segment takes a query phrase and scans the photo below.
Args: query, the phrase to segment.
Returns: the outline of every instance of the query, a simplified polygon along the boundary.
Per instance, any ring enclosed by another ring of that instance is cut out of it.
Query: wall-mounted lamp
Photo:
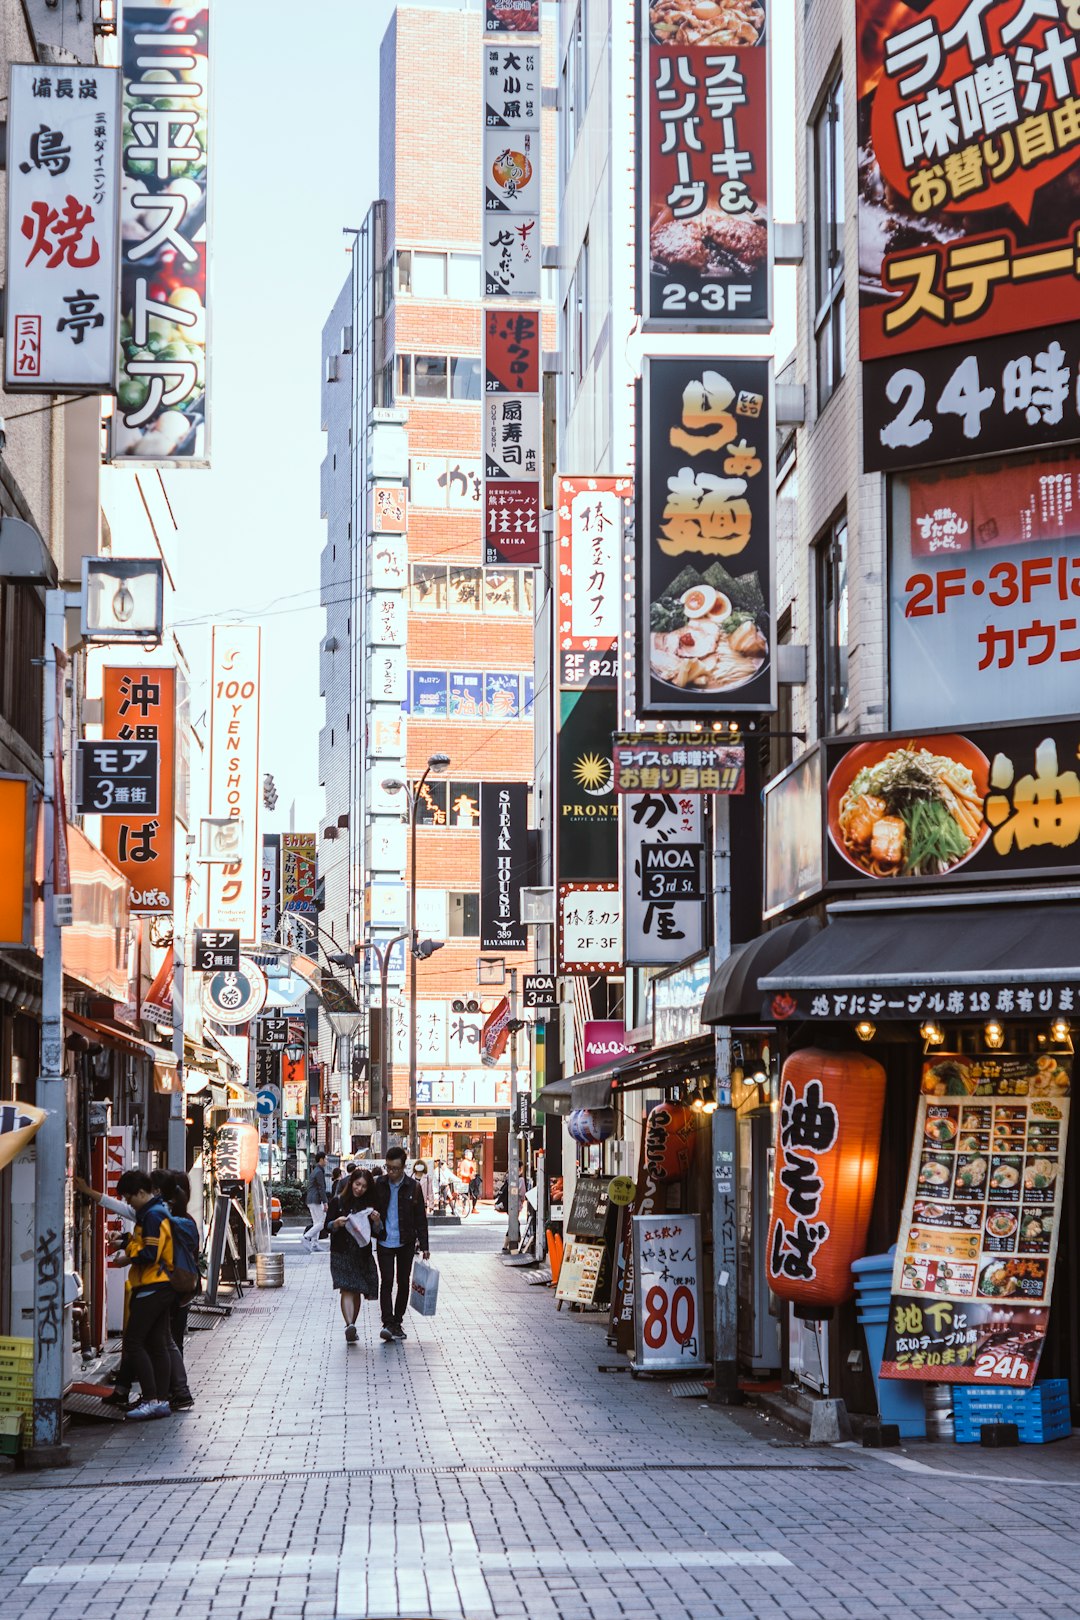
[[[860,1040],[864,1042],[868,1042],[873,1040],[876,1034],[876,1026],[871,1020],[861,1020],[855,1024],[855,1033]]]
[[[1005,1029],[998,1020],[988,1020],[984,1026],[983,1035],[987,1047],[991,1050],[999,1050],[1003,1047],[1005,1040]]]
[[[944,1042],[944,1033],[940,1025],[932,1021],[926,1021],[920,1027],[920,1033],[926,1046],[941,1046]]]
[[[1071,1035],[1071,1026],[1067,1019],[1060,1017],[1053,1019],[1050,1025],[1050,1037],[1056,1044],[1067,1046],[1070,1051],[1072,1050]]]
[[[81,634],[85,641],[131,641],[151,645],[161,641],[163,626],[164,570],[162,560],[106,557],[83,557]]]

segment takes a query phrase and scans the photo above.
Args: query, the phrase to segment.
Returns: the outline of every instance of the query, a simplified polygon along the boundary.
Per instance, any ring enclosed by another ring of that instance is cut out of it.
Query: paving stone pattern
[[[62,1474],[5,1476],[0,1486],[0,1611],[6,1620],[407,1620],[876,1620],[1080,1617],[1080,1440],[997,1453],[949,1445],[912,1445],[897,1454],[808,1445],[759,1416],[672,1398],[670,1384],[598,1369],[618,1365],[598,1316],[556,1312],[551,1294],[500,1263],[498,1222],[486,1212],[435,1239],[443,1285],[436,1319],[408,1319],[406,1344],[382,1345],[377,1312],[365,1305],[358,1345],[346,1346],[324,1254],[307,1257],[286,1233],[286,1288],[251,1293],[218,1329],[195,1336],[189,1363],[197,1410],[160,1422],[75,1428],[73,1467]]]

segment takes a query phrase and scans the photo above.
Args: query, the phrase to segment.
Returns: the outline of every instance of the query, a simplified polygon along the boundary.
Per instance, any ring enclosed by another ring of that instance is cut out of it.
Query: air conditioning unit
[[[555,912],[554,889],[549,887],[521,887],[520,892],[520,912],[521,920],[526,926],[555,925]]]

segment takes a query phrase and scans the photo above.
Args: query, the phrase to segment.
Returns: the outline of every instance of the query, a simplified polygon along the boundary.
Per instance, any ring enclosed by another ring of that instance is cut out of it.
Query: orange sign
[[[373,534],[403,533],[407,530],[408,510],[407,491],[403,486],[376,484],[372,492],[372,513],[371,526]]]
[[[103,734],[104,738],[159,742],[159,814],[152,816],[118,814],[102,817],[102,850],[128,881],[130,910],[133,914],[160,915],[173,912],[174,886],[176,707],[176,670],[172,667],[106,667],[103,692]]]
[[[30,781],[28,777],[0,775],[0,944],[20,947],[28,944],[32,821],[31,814],[32,801]]]

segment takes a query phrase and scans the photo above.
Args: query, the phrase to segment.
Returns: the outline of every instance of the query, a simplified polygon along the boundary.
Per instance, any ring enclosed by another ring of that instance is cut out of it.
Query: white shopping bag
[[[372,1239],[371,1222],[372,1211],[368,1209],[363,1209],[349,1214],[346,1219],[346,1228],[350,1234],[361,1248],[370,1248]]]
[[[417,1260],[413,1267],[410,1290],[410,1302],[412,1309],[425,1317],[433,1317],[436,1313],[440,1275],[437,1269],[424,1260]]]

